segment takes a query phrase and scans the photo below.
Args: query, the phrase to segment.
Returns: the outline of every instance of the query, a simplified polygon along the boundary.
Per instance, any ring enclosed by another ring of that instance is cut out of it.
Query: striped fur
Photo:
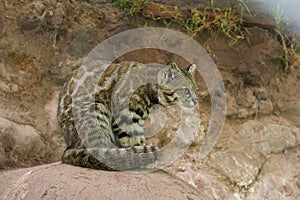
[[[192,109],[197,103],[197,88],[194,76],[195,72],[195,66],[191,65],[188,69],[184,70],[179,68],[175,63],[171,63],[164,68],[157,71],[156,78],[158,83],[148,83],[143,85],[133,92],[126,106],[122,105],[117,115],[112,110],[113,93],[121,100],[125,98],[122,94],[124,94],[123,87],[116,88],[121,79],[125,80],[124,85],[131,85],[135,78],[142,79],[138,74],[134,74],[134,78],[128,78],[130,71],[139,67],[146,67],[142,64],[130,61],[109,65],[107,62],[101,61],[86,63],[73,73],[62,89],[59,101],[58,112],[58,123],[60,128],[64,135],[67,146],[62,158],[63,163],[84,167],[107,170],[121,170],[154,169],[158,151],[157,147],[145,146],[145,139],[143,131],[143,125],[149,114],[157,104],[164,106],[175,105],[179,105],[183,108]],[[101,74],[101,68],[107,68],[102,75]]]

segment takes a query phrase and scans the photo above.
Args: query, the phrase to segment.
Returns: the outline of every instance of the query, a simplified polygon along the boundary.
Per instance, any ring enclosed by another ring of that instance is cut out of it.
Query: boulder
[[[258,151],[265,155],[273,153],[279,153],[283,152],[287,148],[296,146],[296,138],[291,127],[286,126],[268,122],[264,123],[257,120],[250,120],[243,124],[239,133],[243,139],[249,143]]]
[[[175,177],[162,171],[133,173],[134,172],[113,172],[89,169],[58,163],[51,163],[53,164],[44,165],[30,168],[7,171],[0,172],[0,199],[4,199],[8,200],[13,199],[71,199],[118,199],[122,200],[129,199],[162,199],[166,200],[171,199],[180,199],[192,200],[207,199],[201,193],[191,186]]]
[[[28,166],[34,164],[35,160],[41,157],[44,157],[45,151],[45,146],[40,135],[37,130],[33,127],[29,125],[19,124],[4,118],[0,117],[0,168],[14,167],[19,166]]]

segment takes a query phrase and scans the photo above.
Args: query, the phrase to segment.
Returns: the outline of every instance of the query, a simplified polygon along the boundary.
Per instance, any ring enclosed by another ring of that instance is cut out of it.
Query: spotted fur
[[[132,62],[128,61],[117,64],[112,64],[102,61],[84,63],[79,69],[75,71],[65,84],[62,89],[59,101],[58,112],[58,124],[64,135],[67,146],[62,158],[63,163],[84,167],[107,170],[120,170],[153,169],[156,163],[158,148],[151,146],[146,146],[143,128],[144,123],[150,113],[155,109],[157,104],[162,106],[179,105],[185,109],[192,109],[197,103],[197,88],[195,80],[195,64],[186,69],[181,69],[173,62],[155,72],[157,83],[148,83],[139,87],[133,91],[127,103],[120,104],[120,108],[117,114],[113,112],[113,94],[121,101],[126,98],[124,94],[128,95],[128,91],[124,91],[126,87],[132,85],[134,81],[143,81],[142,75],[136,74],[131,75],[132,70],[147,66],[140,63]],[[102,68],[106,68],[102,74],[100,73]]]

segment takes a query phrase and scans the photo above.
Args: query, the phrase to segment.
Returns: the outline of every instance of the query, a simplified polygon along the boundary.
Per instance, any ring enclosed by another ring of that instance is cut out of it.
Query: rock
[[[0,89],[1,91],[10,92],[15,92],[19,91],[19,89],[18,85],[17,85],[13,83],[11,83],[7,84],[8,81],[4,81],[6,82],[0,80]]]
[[[244,140],[249,142],[256,150],[266,155],[273,153],[281,153],[285,149],[289,147],[293,147],[296,143],[296,139],[291,128],[287,126],[269,123],[264,123],[254,120],[250,120],[242,125],[242,127],[239,133]]]
[[[227,107],[226,116],[229,117],[233,117],[238,115],[238,107],[236,103],[235,98],[233,98],[228,92],[226,95],[227,104],[226,109]]]
[[[101,4],[109,2],[106,0],[93,0],[90,2],[96,2],[94,3]]]
[[[259,87],[261,82],[262,82],[262,77],[261,73],[258,69],[250,67],[250,69],[247,71],[243,73],[240,74],[243,76],[244,83],[248,85],[254,86],[255,87]],[[249,69],[249,66],[245,65],[248,67]]]
[[[8,40],[5,39],[7,38],[1,38],[0,36],[0,50],[6,50],[7,52],[7,48],[8,49],[10,44]]]
[[[89,53],[92,49],[92,45],[88,42],[90,38],[90,34],[89,33],[85,31],[82,31],[79,33],[74,34],[74,38],[72,42],[71,43],[71,50],[73,54],[77,57],[81,57]]]
[[[111,23],[106,24],[104,28],[106,32],[107,36],[111,36],[121,32],[124,31],[128,30],[127,29],[127,24],[123,21],[121,21],[115,24]]]
[[[129,22],[128,18],[125,16],[121,16],[121,15],[118,11],[113,8],[109,8],[102,10],[102,11],[104,15],[104,28],[107,36],[111,36],[126,30],[128,30],[128,26],[127,25]]]
[[[79,58],[75,58],[70,56],[71,55],[66,54],[60,58],[58,64],[56,65],[50,65],[49,68],[49,73],[54,77],[60,80],[61,80],[65,81],[70,74],[76,69],[79,68],[84,58],[83,57]]]
[[[243,108],[239,108],[238,110],[238,114],[237,118],[241,119],[245,119],[255,114],[253,111],[249,111],[248,109]]]
[[[0,117],[0,158],[3,158],[0,161],[0,168],[5,168],[8,166],[28,166],[26,165],[32,163],[38,159],[36,156],[39,155],[43,157],[45,153],[45,147],[40,136],[37,132],[32,126],[28,125],[23,125],[17,124],[4,118]]]
[[[299,145],[300,143],[300,128],[294,127],[293,128],[293,132],[295,136],[297,145]]]
[[[211,155],[211,159],[215,164],[222,174],[228,177],[231,181],[239,186],[246,187],[254,182],[259,171],[261,167],[265,161],[265,158],[258,153],[248,149],[242,149],[237,148],[233,149],[230,149],[223,151],[216,152]]]
[[[259,102],[258,105],[258,110],[259,114],[264,115],[268,115],[272,114],[273,110],[273,104],[271,100],[263,100]]]
[[[272,155],[270,156],[262,169],[261,174],[258,179],[248,191],[247,198],[245,198],[251,200],[254,199],[267,199],[265,200],[282,199],[289,200],[299,199],[300,193],[300,152],[299,148],[295,151],[288,152],[288,154]]]
[[[0,63],[0,78],[2,78],[6,77],[6,73],[5,66],[3,63]]]
[[[93,3],[100,3],[98,4],[102,3],[106,3],[108,1],[106,0],[82,0],[82,2]]]
[[[52,94],[49,100],[44,107],[45,112],[46,110],[47,115],[47,119],[50,126],[48,134],[53,132],[56,133],[52,135],[51,138],[51,143],[56,145],[56,149],[54,153],[55,153],[56,157],[55,161],[60,160],[61,158],[62,153],[65,149],[65,142],[63,136],[63,135],[60,131],[57,125],[57,109],[60,90],[55,90]]]
[[[201,192],[203,198],[204,196],[206,200],[225,199],[234,199],[233,193],[232,192],[228,186],[214,177],[210,175],[205,172],[197,172],[190,170],[185,170],[187,171],[177,173],[176,175],[186,182],[195,187]]]
[[[36,167],[11,171],[0,171],[0,177],[1,181],[0,186],[0,198],[8,200],[13,199],[89,199],[164,199],[195,200],[206,199],[199,191],[180,180],[162,171],[158,171],[150,173],[111,172],[82,168],[58,163],[48,164]]]
[[[10,92],[11,91],[9,86],[7,84],[0,80],[0,89],[1,91]]]
[[[0,39],[6,34],[7,30],[6,25],[5,26],[3,18],[4,17],[0,16]]]
[[[59,94],[60,93],[58,89],[57,91],[54,91],[51,96],[49,101],[48,101],[44,107],[45,110],[48,115],[48,121],[52,129],[55,130],[57,128],[56,124],[57,120],[56,116],[57,114],[57,110]]]
[[[236,99],[238,106],[239,106],[243,108],[252,108],[253,106],[256,102],[256,98],[254,96],[252,91],[248,89],[244,89],[246,90],[242,92],[242,93],[238,95],[237,100]]]
[[[118,13],[113,11],[114,10],[108,9],[104,10],[103,11],[103,12],[105,16],[105,22],[108,23],[116,24],[117,23],[120,21],[120,17]]]
[[[298,101],[294,100],[296,101],[285,102],[285,106],[284,104],[283,107],[281,111],[282,116],[291,121],[298,127],[300,127],[300,101]]]
[[[256,99],[260,101],[264,100],[269,99],[269,94],[268,96],[266,88],[262,87],[253,87],[252,90],[253,94],[256,98]]]
[[[37,29],[41,23],[41,21],[37,19],[32,19],[29,17],[23,14],[22,14],[18,16],[17,17],[17,22],[19,27],[21,31],[31,31]]]
[[[242,94],[238,95],[238,97],[236,98],[232,97],[228,92],[226,95],[227,103],[227,107],[226,116],[229,117],[243,119],[245,119],[254,115],[257,111],[256,104],[256,100],[254,96],[253,95],[252,91],[248,90],[247,90]]]

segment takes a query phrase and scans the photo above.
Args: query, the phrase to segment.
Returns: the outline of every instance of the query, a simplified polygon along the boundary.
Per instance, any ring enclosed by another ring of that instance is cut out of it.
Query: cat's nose
[[[197,100],[196,99],[192,99],[192,103],[193,105],[197,105]]]

